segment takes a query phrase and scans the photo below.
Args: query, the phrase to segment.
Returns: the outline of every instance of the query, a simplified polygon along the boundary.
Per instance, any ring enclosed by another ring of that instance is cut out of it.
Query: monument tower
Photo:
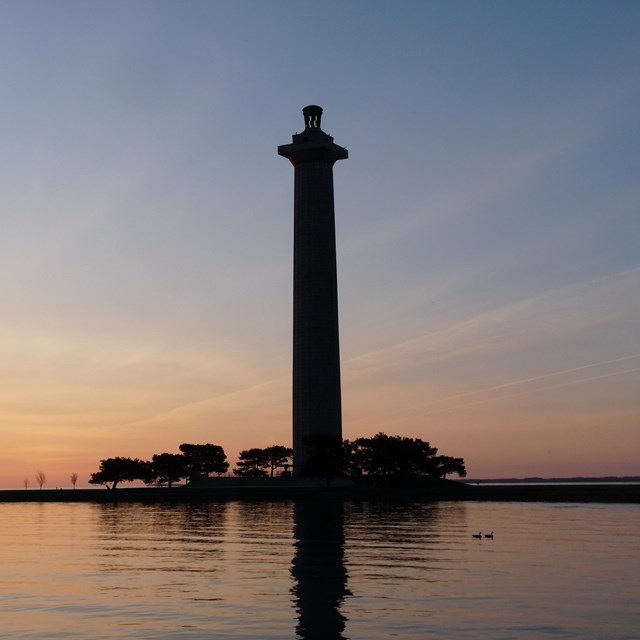
[[[348,158],[348,150],[333,143],[332,137],[321,130],[322,108],[311,104],[303,109],[305,130],[292,136],[292,143],[278,147],[278,154],[289,159],[294,167],[294,224],[293,361],[293,449],[294,475],[303,475],[308,469],[310,448],[308,443],[315,437],[342,437],[341,396],[335,232],[333,181],[333,166],[336,161]]]

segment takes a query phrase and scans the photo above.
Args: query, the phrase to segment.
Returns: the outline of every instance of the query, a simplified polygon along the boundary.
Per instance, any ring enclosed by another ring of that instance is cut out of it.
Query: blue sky
[[[640,473],[640,399],[639,119],[640,5],[636,2],[433,2],[141,1],[133,2],[5,2],[0,5],[2,113],[0,280],[3,302],[0,320],[0,424],[2,485],[12,485],[41,467],[61,485],[73,469],[86,476],[102,457],[175,451],[182,441],[222,443],[233,462],[238,449],[290,440],[292,169],[275,151],[303,126],[301,108],[309,103],[324,106],[323,126],[351,155],[335,167],[345,435],[350,438],[382,431],[425,438],[447,454],[464,456],[473,476]]]

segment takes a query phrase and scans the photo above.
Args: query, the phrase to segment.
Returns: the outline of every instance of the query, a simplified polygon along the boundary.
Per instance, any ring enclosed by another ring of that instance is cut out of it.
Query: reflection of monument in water
[[[278,154],[289,159],[295,168],[294,197],[294,294],[293,343],[293,424],[294,474],[304,473],[309,457],[308,437],[342,437],[341,398],[335,228],[333,182],[333,164],[338,160],[348,158],[348,151],[334,143],[332,137],[320,129],[322,108],[313,105],[303,108],[305,127],[304,132],[293,135],[292,144],[278,146]]]
[[[295,599],[298,616],[297,637],[303,640],[343,640],[346,620],[340,609],[345,597],[350,595],[347,585],[348,576],[344,562],[344,505],[342,500],[309,500],[299,499],[294,504],[294,522],[295,552],[291,572],[294,582],[292,593]]]

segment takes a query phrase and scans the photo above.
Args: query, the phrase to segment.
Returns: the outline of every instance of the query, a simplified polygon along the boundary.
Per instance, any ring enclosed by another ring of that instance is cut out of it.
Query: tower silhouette
[[[278,154],[289,159],[294,167],[294,249],[293,386],[293,425],[294,475],[313,474],[313,443],[342,439],[342,427],[336,255],[333,179],[333,166],[336,161],[348,158],[348,150],[333,143],[332,137],[321,130],[322,108],[311,104],[303,109],[305,130],[292,136],[292,144],[278,146]]]

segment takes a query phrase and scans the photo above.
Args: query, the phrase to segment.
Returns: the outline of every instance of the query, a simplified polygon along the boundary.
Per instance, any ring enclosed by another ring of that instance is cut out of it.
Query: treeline
[[[464,459],[438,454],[438,449],[421,439],[387,435],[379,433],[372,437],[347,440],[325,436],[314,436],[307,439],[308,459],[304,468],[299,471],[301,475],[330,478],[345,474],[354,478],[383,479],[425,477],[443,478],[452,473],[465,478],[466,471]],[[147,484],[172,485],[182,480],[191,482],[217,474],[226,474],[230,466],[223,448],[214,444],[184,444],[179,445],[180,454],[166,453],[153,455],[150,461],[121,457],[100,460],[100,469],[91,475],[89,483],[102,485],[114,490],[119,483],[141,480]],[[266,448],[253,448],[241,451],[233,473],[238,476],[273,477],[281,469],[281,475],[290,475],[292,449],[281,445],[274,445]]]
[[[191,482],[217,474],[225,474],[230,467],[223,447],[213,444],[192,444],[184,443],[179,446],[180,454],[168,453],[154,454],[149,462],[136,458],[118,457],[101,460],[99,470],[91,475],[89,483],[103,485],[110,489],[115,489],[118,484],[140,480],[147,484],[165,484],[171,487],[174,483],[184,480]],[[281,467],[287,472],[291,464],[292,449],[283,446],[275,445],[264,449],[254,448],[240,452],[237,468],[232,472],[239,476],[273,476],[277,469]]]
[[[361,438],[351,441],[343,440],[343,466],[346,473],[351,476],[366,475],[382,477],[404,477],[429,476],[443,479],[450,474],[456,474],[461,477],[466,477],[466,469],[464,459],[438,454],[438,449],[421,439],[397,436],[390,436],[382,433],[369,438]]]
[[[304,475],[328,478],[342,474],[355,478],[365,477],[372,480],[379,479],[408,479],[420,477],[428,477],[444,479],[451,473],[464,478],[467,474],[464,459],[438,454],[438,449],[422,439],[398,436],[390,436],[381,432],[372,437],[364,437],[353,440],[343,440],[329,436],[313,436],[307,439],[309,455]]]

